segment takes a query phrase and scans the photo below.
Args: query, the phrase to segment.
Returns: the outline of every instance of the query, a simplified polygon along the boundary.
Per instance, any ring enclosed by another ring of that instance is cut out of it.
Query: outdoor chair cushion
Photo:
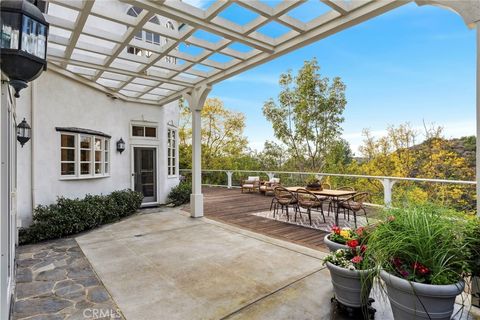
[[[354,211],[358,211],[359,210],[363,207],[361,203],[353,201],[349,200],[351,201],[341,202],[339,203],[340,207],[347,208],[345,209],[350,209]]]
[[[242,187],[247,188],[253,188],[254,186],[254,184],[248,183],[247,184],[243,184]]]
[[[248,182],[259,181],[260,181],[260,177],[258,176],[249,176],[247,180]]]
[[[307,208],[316,208],[321,206],[323,204],[320,201],[312,200],[303,199],[299,201],[299,205],[302,207]]]

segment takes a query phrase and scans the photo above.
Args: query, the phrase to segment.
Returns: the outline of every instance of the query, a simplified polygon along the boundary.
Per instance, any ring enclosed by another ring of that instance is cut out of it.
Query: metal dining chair
[[[299,210],[300,218],[302,213],[300,208],[306,209],[306,213],[308,214],[310,225],[312,225],[311,210],[314,209],[320,209],[321,215],[322,213],[324,223],[326,223],[325,216],[323,210],[323,201],[313,193],[308,190],[304,189],[299,189],[295,192],[297,193],[298,206]],[[295,212],[295,220],[296,222],[297,212]]]
[[[352,191],[354,192],[356,190],[352,187],[348,186],[342,186],[335,189],[338,190]],[[328,216],[330,213],[330,211],[334,212],[333,201],[330,201],[328,209]],[[340,196],[336,199],[341,200],[343,200],[351,196]],[[344,218],[344,220],[346,216],[344,211]]]
[[[371,195],[367,192],[361,192],[354,195],[338,201],[337,205],[336,220],[338,220],[338,215],[340,208],[347,212],[349,218],[350,212],[352,212],[354,219],[355,228],[357,228],[357,216],[358,212],[363,211],[365,216],[367,224],[368,222],[367,213],[363,202],[369,201]]]
[[[297,197],[292,192],[281,186],[274,187],[274,197],[271,202],[270,211],[271,211],[273,206],[273,213],[274,219],[278,211],[278,207],[281,206],[281,212],[283,215],[284,208],[287,216],[287,221],[289,221],[289,206],[292,206],[294,210],[296,216],[298,202]]]

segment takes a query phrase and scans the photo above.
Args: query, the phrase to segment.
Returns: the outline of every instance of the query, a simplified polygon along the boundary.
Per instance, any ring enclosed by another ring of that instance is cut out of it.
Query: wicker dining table
[[[339,199],[339,197],[346,197],[354,195],[357,193],[356,191],[346,190],[324,189],[320,190],[310,190],[306,189],[315,195],[329,197],[333,202],[333,206],[335,218],[335,224],[338,225],[338,216],[337,203]],[[296,193],[298,189],[305,189],[307,188],[298,186],[294,186],[285,188],[293,193]]]

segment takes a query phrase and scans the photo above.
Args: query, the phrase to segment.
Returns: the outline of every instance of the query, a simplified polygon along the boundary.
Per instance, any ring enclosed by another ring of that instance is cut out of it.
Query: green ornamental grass
[[[404,208],[386,210],[385,222],[379,223],[370,236],[367,253],[376,263],[380,267],[394,275],[411,281],[429,284],[443,285],[456,283],[461,279],[471,273],[479,254],[479,221],[476,217],[468,216],[437,206],[428,204],[419,206],[411,206]]]

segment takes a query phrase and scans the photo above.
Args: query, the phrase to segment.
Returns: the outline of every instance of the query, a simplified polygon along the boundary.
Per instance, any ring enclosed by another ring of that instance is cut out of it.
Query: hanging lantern
[[[15,89],[15,97],[19,98],[19,91],[27,87],[27,83],[39,77],[42,71],[46,69],[47,38],[49,25],[38,7],[26,0],[2,0],[0,3],[1,18],[0,25],[0,42],[1,70],[8,76],[10,85]]]
[[[25,118],[24,118],[21,123],[17,125],[17,139],[20,143],[22,148],[23,148],[24,144],[30,140],[31,136],[31,129],[30,125],[26,122]]]
[[[120,140],[118,140],[116,144],[117,146],[117,151],[121,153],[120,154],[125,150],[126,146],[126,145],[123,139],[121,137]]]

